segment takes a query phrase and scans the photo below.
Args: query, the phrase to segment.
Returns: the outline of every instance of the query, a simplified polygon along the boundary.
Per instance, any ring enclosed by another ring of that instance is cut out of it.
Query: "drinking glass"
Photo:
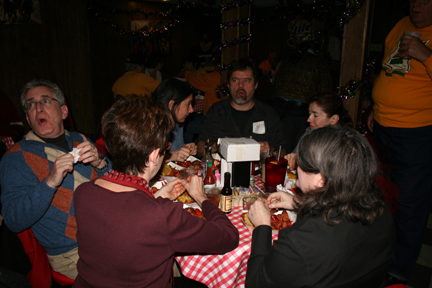
[[[276,192],[276,186],[280,184],[284,184],[285,177],[287,168],[287,161],[285,158],[269,157],[265,160],[265,167],[266,171],[265,176],[265,192]]]

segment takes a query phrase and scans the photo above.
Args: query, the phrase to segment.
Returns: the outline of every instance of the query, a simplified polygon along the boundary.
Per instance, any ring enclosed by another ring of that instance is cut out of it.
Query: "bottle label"
[[[215,188],[216,186],[215,182],[214,184],[205,184],[204,187],[205,190],[212,188]]]
[[[232,208],[232,195],[228,196],[222,195],[220,195],[220,206],[221,211],[226,213],[231,212]]]

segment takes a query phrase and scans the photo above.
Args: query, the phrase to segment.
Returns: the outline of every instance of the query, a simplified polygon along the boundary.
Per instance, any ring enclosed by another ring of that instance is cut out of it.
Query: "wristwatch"
[[[103,160],[105,164],[100,168],[95,167],[96,170],[100,171],[104,169],[108,166],[108,161],[106,157],[104,155],[100,154],[99,155],[99,159],[100,161],[98,167]]]

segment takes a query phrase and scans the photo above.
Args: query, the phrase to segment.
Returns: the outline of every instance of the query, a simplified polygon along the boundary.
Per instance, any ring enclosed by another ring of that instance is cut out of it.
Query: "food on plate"
[[[290,179],[297,179],[297,175],[295,170],[287,170],[287,178]]]
[[[195,202],[193,198],[189,195],[187,191],[184,192],[184,193],[179,196],[178,196],[176,200],[178,200],[178,201],[186,204],[190,203],[194,203]]]
[[[201,168],[201,161],[197,160],[193,161],[192,162],[188,160],[189,161],[181,162],[177,162],[176,164],[182,167],[189,168],[197,170],[200,170]]]
[[[186,210],[192,215],[200,218],[206,220],[201,210],[196,208],[185,208],[185,210]]]
[[[164,164],[162,168],[161,174],[164,176],[169,176],[173,177],[180,178],[180,171],[174,167],[169,166],[171,165],[165,164]]]
[[[274,214],[276,213],[273,209],[271,212],[271,226],[273,231],[278,231],[284,228],[292,226],[292,222],[290,219],[286,210],[283,210],[283,212],[279,214]],[[243,213],[242,216],[242,220],[243,224],[253,230],[255,227],[250,220],[247,213]]]

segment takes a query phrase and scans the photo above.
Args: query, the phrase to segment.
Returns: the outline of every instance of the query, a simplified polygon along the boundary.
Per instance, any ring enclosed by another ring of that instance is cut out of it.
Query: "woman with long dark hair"
[[[378,160],[366,139],[358,132],[348,127],[327,127],[312,130],[303,136],[297,148],[298,168],[298,179],[297,186],[302,190],[293,196],[285,192],[272,193],[266,201],[257,201],[251,206],[248,215],[255,228],[253,232],[251,256],[249,260],[245,287],[380,287],[393,258],[395,233],[391,214],[382,194],[376,184],[376,180],[379,168]],[[280,230],[278,240],[271,245],[270,209],[276,208],[288,209],[297,212],[297,222],[290,227]]]
[[[171,139],[172,145],[165,159],[166,162],[171,161],[178,161],[183,162],[191,155],[196,155],[197,147],[194,143],[184,143],[184,128],[183,124],[188,116],[193,110],[192,106],[193,100],[193,93],[194,91],[191,85],[178,79],[171,77],[163,81],[153,93],[153,99],[164,104],[165,107],[170,113],[175,122],[175,126],[171,133]]]

